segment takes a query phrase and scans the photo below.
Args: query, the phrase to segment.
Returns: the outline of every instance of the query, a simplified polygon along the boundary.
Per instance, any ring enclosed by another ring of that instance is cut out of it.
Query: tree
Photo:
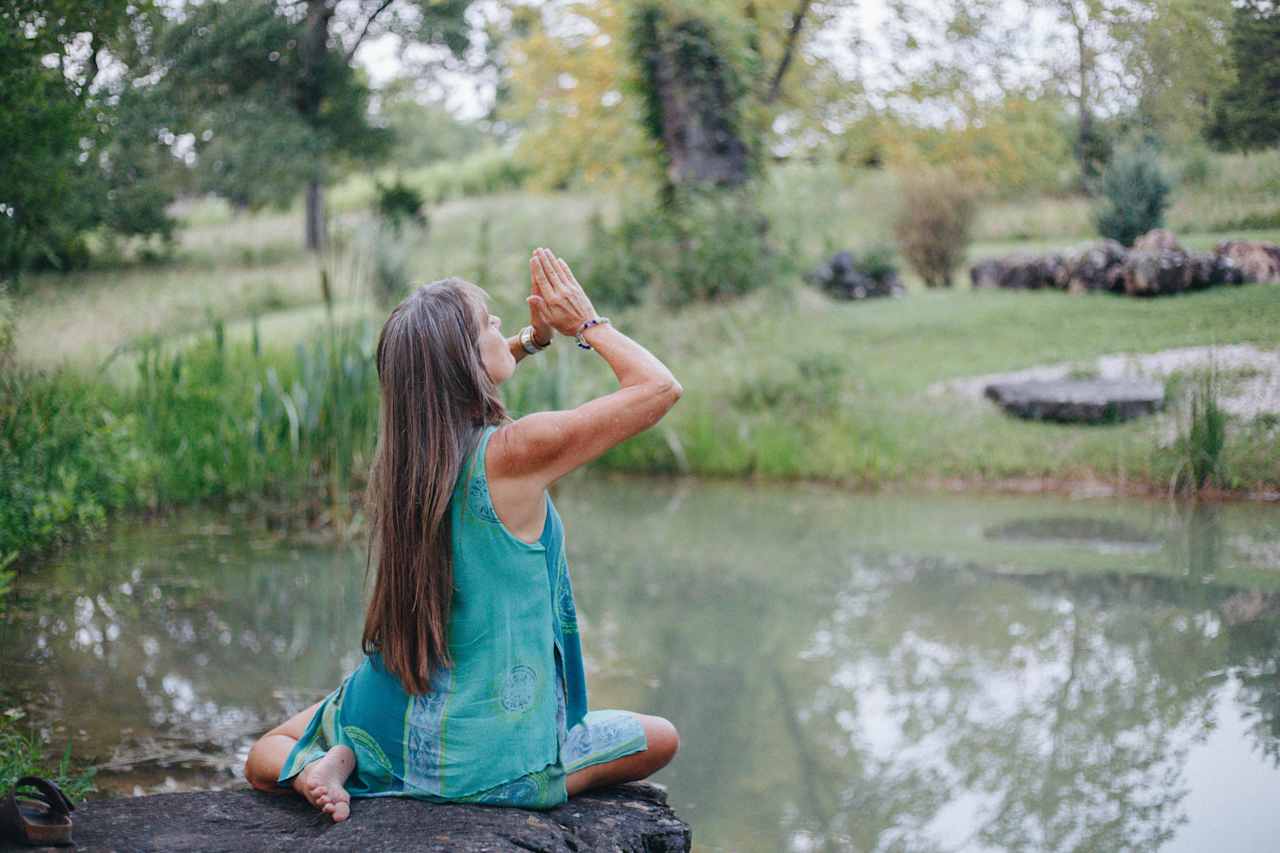
[[[1207,133],[1209,139],[1224,148],[1253,149],[1280,144],[1280,6],[1269,0],[1244,0],[1235,8],[1230,37],[1231,52],[1238,80],[1222,93],[1214,108],[1213,119]]]
[[[169,234],[173,224],[163,212],[170,196],[141,178],[153,171],[155,152],[142,153],[138,125],[128,120],[118,87],[104,81],[103,69],[123,56],[152,11],[150,4],[113,0],[97,2],[70,0],[0,0],[0,152],[0,269],[16,272],[35,263],[63,268],[86,259],[83,233],[100,225],[126,235]]]
[[[277,3],[260,0],[223,0],[191,8],[187,17],[170,28],[160,50],[163,81],[157,93],[181,103],[182,130],[191,135],[203,186],[246,206],[285,201],[306,190],[306,246],[316,251],[324,237],[323,189],[346,164],[379,159],[387,153],[391,133],[369,121],[369,89],[351,65],[358,49],[369,39],[389,35],[399,38],[402,48],[421,43],[443,48],[449,56],[460,57],[471,45],[471,28],[463,17],[471,0],[303,0]]]
[[[636,8],[629,36],[634,61],[639,70],[639,89],[643,97],[643,125],[660,149],[668,196],[675,186],[739,187],[746,182],[752,171],[753,148],[744,136],[740,110],[745,89],[727,51],[704,19],[694,15],[671,16],[659,3],[645,3]],[[776,85],[772,82],[766,95],[776,97]]]
[[[519,154],[537,167],[535,179],[548,186],[563,186],[573,183],[615,183],[638,177],[648,180],[661,157],[661,145],[652,137],[643,65],[633,62],[632,21],[647,7],[661,17],[667,30],[702,28],[725,61],[715,76],[738,91],[733,122],[744,143],[755,150],[752,155],[787,154],[819,146],[822,140],[838,137],[850,119],[847,101],[858,99],[861,88],[844,77],[828,55],[812,51],[814,36],[849,4],[844,0],[823,4],[794,0],[752,0],[745,5],[721,0],[695,4],[684,0],[660,0],[637,5],[617,0],[572,0],[533,9],[519,6],[513,14],[512,37],[503,49],[504,99],[497,108],[501,117],[523,128]],[[707,41],[680,36],[681,42]]]

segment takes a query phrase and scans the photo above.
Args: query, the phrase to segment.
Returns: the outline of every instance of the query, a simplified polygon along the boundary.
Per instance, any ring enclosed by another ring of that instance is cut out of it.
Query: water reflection
[[[814,488],[759,489],[733,485],[580,479],[556,495],[567,526],[595,705],[647,709],[673,718],[683,731],[683,754],[662,776],[700,845],[724,850],[1025,850],[1204,849],[1265,849],[1280,823],[1270,804],[1280,789],[1280,514],[1274,507],[1232,506],[1183,511],[1159,504],[1044,499],[857,497]],[[250,738],[328,690],[358,659],[362,552],[283,541],[244,522],[191,519],[128,529],[24,580],[0,634],[2,681],[45,726],[64,725],[116,789],[229,782]]]

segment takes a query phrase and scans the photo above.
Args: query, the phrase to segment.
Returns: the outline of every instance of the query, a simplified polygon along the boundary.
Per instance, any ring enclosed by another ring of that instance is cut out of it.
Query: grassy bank
[[[0,574],[57,545],[99,528],[110,514],[122,510],[161,511],[174,506],[210,501],[252,500],[279,517],[317,522],[342,532],[354,524],[352,496],[372,450],[376,405],[376,375],[372,355],[374,329],[368,322],[340,323],[326,322],[295,348],[264,348],[258,343],[228,344],[223,326],[217,322],[199,340],[182,348],[148,344],[133,355],[134,381],[120,385],[65,369],[46,374],[17,369],[0,375]]]

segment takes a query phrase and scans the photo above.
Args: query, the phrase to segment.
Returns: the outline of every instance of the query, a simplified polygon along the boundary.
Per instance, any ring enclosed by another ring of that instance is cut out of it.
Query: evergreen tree
[[[1270,0],[1244,0],[1235,9],[1230,41],[1238,79],[1219,98],[1208,133],[1209,139],[1224,148],[1250,149],[1268,147],[1280,143],[1280,5]]]

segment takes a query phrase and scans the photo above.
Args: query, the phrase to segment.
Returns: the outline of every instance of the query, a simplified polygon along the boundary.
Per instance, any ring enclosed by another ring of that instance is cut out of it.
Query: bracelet
[[[586,330],[595,326],[610,323],[609,317],[597,317],[583,323],[579,330],[575,335],[578,347],[588,350],[592,349],[591,345],[584,340],[583,334]]]
[[[520,342],[526,353],[530,355],[535,354],[545,349],[550,346],[554,339],[543,345],[538,344],[534,337],[534,330],[531,325],[527,325],[521,330],[519,338]]]

